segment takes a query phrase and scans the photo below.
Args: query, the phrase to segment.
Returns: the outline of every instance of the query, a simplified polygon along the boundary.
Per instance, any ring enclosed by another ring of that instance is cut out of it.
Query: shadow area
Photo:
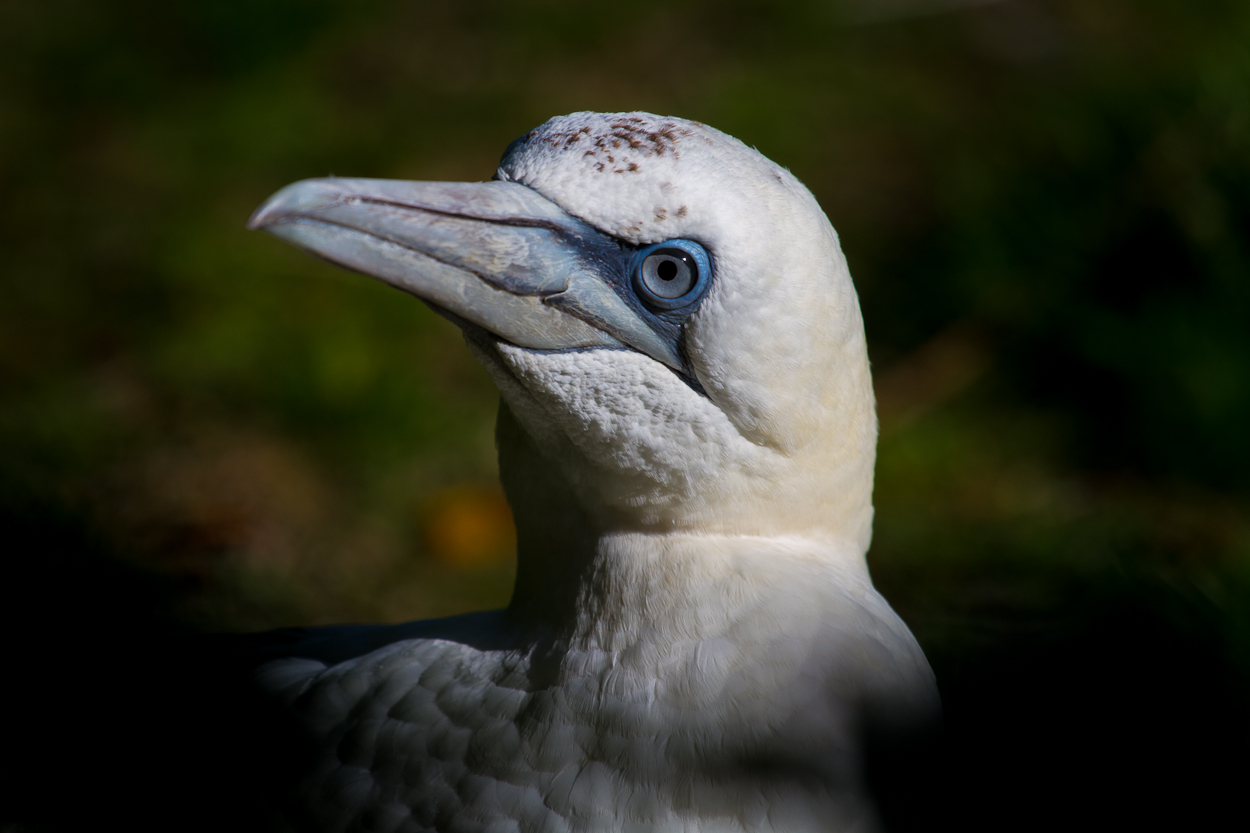
[[[271,795],[287,785],[273,782],[273,773],[292,772],[280,759],[301,754],[296,735],[248,689],[246,663],[233,640],[200,636],[176,624],[165,612],[186,589],[181,582],[130,567],[76,518],[48,505],[0,506],[0,531],[9,552],[0,563],[0,618],[4,635],[3,734],[0,783],[0,831],[89,830],[105,823],[136,831],[272,830]]]
[[[874,748],[870,761],[870,776],[889,831],[952,829],[967,831],[1222,829],[1242,815],[1243,793],[1250,774],[1244,751],[1250,741],[1250,712],[1246,681],[1211,633],[1194,633],[1161,604],[1121,587],[1097,605],[1058,612],[1042,633],[1003,641],[973,656],[934,659],[944,703],[944,731],[912,745]]]
[[[333,665],[403,639],[437,636],[485,650],[507,648],[501,610],[390,626],[352,625],[311,629],[293,628],[254,634],[198,634],[172,616],[178,602],[194,591],[193,578],[176,578],[136,568],[91,530],[82,518],[55,506],[27,501],[0,505],[0,530],[9,552],[0,562],[0,622],[4,635],[3,734],[0,739],[0,833],[24,831],[76,831],[108,824],[130,831],[267,831],[289,829],[281,810],[315,751],[288,711],[259,692],[252,673],[265,660],[302,657]]]
[[[243,637],[209,637],[189,632],[166,613],[189,590],[178,581],[130,567],[74,517],[43,505],[0,506],[0,529],[8,550],[0,565],[0,614],[4,635],[3,734],[0,738],[0,831],[88,830],[107,822],[130,831],[283,830],[273,809],[311,752],[283,714],[255,696],[248,671],[267,656],[301,656],[334,663],[399,639],[435,635],[496,649],[497,612],[409,625],[281,632]],[[941,734],[910,745],[876,746],[870,754],[870,777],[888,830],[1220,829],[1241,813],[1250,725],[1246,682],[1212,633],[1186,626],[1166,605],[1125,585],[1059,613],[1027,637],[1000,638],[988,649],[932,655],[944,701],[945,727]]]

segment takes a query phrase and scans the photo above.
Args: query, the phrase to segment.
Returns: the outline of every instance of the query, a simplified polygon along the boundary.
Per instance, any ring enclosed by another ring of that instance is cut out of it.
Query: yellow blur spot
[[[511,557],[515,551],[516,535],[512,514],[499,485],[462,484],[439,491],[426,503],[421,513],[423,537],[426,551],[438,560],[453,566],[468,567],[497,563]]]

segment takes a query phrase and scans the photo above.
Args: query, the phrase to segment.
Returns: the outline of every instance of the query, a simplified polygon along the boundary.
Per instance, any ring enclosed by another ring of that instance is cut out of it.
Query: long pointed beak
[[[329,178],[300,181],[280,190],[252,215],[248,228],[264,230],[337,265],[382,280],[520,347],[543,350],[629,345],[679,370],[682,365],[672,346],[647,325],[601,274],[622,264],[621,244],[572,216],[530,188],[507,182],[441,183]]]

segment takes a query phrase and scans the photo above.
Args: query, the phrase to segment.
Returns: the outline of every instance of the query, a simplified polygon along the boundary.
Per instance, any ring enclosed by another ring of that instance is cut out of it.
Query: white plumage
[[[790,174],[740,142],[701,124],[643,114],[577,114],[554,119],[511,145],[493,183],[461,186],[321,179],[290,186],[260,209],[252,222],[321,255],[406,289],[452,314],[503,393],[498,434],[502,479],[518,523],[518,579],[507,610],[391,627],[317,630],[258,672],[263,686],[283,702],[316,751],[288,808],[295,826],[328,831],[861,830],[877,825],[863,779],[864,733],[920,726],[938,711],[933,675],[911,633],[871,584],[865,560],[871,530],[876,418],[859,304],[836,235],[810,193]],[[629,267],[638,247],[673,240],[695,241],[714,264],[707,289],[685,309],[670,314],[630,295]]]

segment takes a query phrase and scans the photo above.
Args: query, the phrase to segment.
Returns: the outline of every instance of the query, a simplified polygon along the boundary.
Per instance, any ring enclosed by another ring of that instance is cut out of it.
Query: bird
[[[838,236],[810,191],[790,172],[738,140],[700,122],[643,113],[576,113],[551,119],[509,144],[492,179],[471,184],[321,177],[286,186],[257,209],[248,223],[325,260],[412,294],[455,323],[501,393],[496,432],[500,477],[517,525],[517,575],[507,608],[398,625],[350,625],[285,632],[251,677],[299,739],[301,767],[280,805],[290,828],[323,831],[856,831],[879,829],[882,816],[865,781],[865,738],[921,731],[941,715],[935,677],[914,635],[872,583],[866,559],[872,532],[877,421],[862,313]]]

